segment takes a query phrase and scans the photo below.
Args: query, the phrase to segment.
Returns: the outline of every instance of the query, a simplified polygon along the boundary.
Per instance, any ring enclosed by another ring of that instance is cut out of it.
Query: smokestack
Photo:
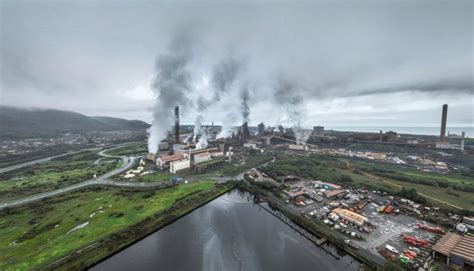
[[[446,125],[447,119],[447,115],[448,105],[446,104],[444,104],[442,110],[441,130],[440,133],[440,141],[443,142],[445,141]]]
[[[465,139],[465,133],[463,130],[461,137],[460,147],[461,151],[464,151]]]
[[[179,118],[179,106],[176,106],[175,109],[175,140],[176,144],[179,144],[180,140],[179,135],[180,137]]]

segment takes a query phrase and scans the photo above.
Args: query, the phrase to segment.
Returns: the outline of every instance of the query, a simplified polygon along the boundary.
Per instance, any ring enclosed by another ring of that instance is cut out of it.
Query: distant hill
[[[96,116],[92,117],[86,116],[75,112],[49,109],[23,109],[5,106],[0,106],[0,138],[23,138],[43,136],[49,136],[62,133],[69,132],[98,131],[131,130],[138,129],[146,129],[150,125],[140,120],[129,120],[117,118]]]

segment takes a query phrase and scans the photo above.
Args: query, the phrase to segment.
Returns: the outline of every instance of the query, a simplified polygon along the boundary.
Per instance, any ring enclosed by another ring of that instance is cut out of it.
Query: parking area
[[[325,224],[345,238],[346,243],[356,248],[362,253],[380,261],[390,260],[399,262],[407,268],[415,270],[426,269],[431,261],[431,247],[441,236],[444,231],[435,225],[426,221],[422,217],[436,216],[438,211],[432,208],[418,204],[406,199],[396,198],[379,191],[371,191],[347,188],[317,180],[304,180],[291,176],[292,181],[285,183],[282,195],[288,208],[304,215],[309,219],[317,220]],[[439,216],[446,220],[450,219],[449,214],[439,213]]]

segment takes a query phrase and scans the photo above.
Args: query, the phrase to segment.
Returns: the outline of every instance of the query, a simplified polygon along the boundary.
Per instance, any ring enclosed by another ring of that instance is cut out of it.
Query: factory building
[[[242,145],[247,142],[250,137],[251,137],[247,122],[244,122],[238,131],[238,134],[237,134],[240,144]]]
[[[315,137],[323,137],[324,135],[324,126],[315,126],[314,125],[313,130],[312,136]]]
[[[176,153],[172,155],[163,155],[157,158],[156,161],[156,166],[161,169],[165,169],[169,167],[170,163],[171,162],[180,160],[184,158],[184,157],[183,153]]]
[[[349,210],[344,209],[340,208],[337,208],[332,211],[332,212],[336,214],[341,218],[345,220],[353,223],[357,225],[358,226],[363,226],[368,220],[367,218],[361,215],[356,213]]]
[[[432,248],[433,252],[433,258],[437,255],[446,258],[446,265],[454,264],[466,270],[474,270],[474,236],[470,235],[466,235],[462,236],[448,231]]]
[[[156,160],[156,153],[149,153],[146,155],[146,159],[150,161],[155,162]]]
[[[170,173],[176,174],[177,172],[188,169],[191,167],[191,161],[188,159],[181,159],[183,160],[178,160],[170,162]]]
[[[288,147],[289,150],[296,150],[303,151],[307,151],[308,149],[307,145],[303,144],[289,144]]]
[[[194,160],[193,164],[197,164],[205,162],[211,160],[211,156],[209,152],[201,152],[203,153],[198,153],[194,155]]]

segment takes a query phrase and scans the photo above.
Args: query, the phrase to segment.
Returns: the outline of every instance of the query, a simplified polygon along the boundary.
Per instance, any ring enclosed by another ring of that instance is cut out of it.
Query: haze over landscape
[[[164,271],[279,270],[353,270],[474,271],[474,1],[463,0],[205,1],[117,0],[0,0],[0,271],[35,270]]]
[[[201,113],[205,122],[240,124],[241,120],[241,99],[243,88],[247,91],[250,121],[291,124],[295,112],[301,114],[300,124],[308,127],[318,124],[330,126],[439,126],[439,104],[450,103],[450,126],[473,126],[472,1],[435,1],[426,9],[427,1],[408,2],[386,1],[300,3],[295,5],[287,3],[195,3],[114,2],[38,2],[2,1],[1,15],[1,105],[52,108],[75,111],[87,115],[103,115],[152,122],[152,110],[160,92],[156,77],[160,70],[160,58],[184,57],[181,74],[186,80],[181,87],[182,122],[192,124],[202,104],[200,98],[212,103]],[[216,67],[229,64],[235,73],[224,90],[215,80]],[[216,101],[215,91],[224,91]]]

